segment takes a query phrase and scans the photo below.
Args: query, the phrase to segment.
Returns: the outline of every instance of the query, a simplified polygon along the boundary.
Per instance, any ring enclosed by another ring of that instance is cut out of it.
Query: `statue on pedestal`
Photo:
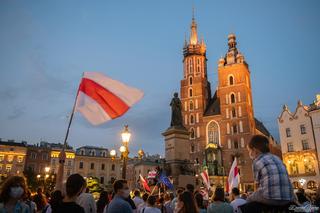
[[[171,123],[171,127],[175,127],[173,126],[179,127],[183,127],[182,114],[181,115],[182,104],[178,96],[178,92],[174,93],[174,97],[172,99],[170,104],[172,111]]]

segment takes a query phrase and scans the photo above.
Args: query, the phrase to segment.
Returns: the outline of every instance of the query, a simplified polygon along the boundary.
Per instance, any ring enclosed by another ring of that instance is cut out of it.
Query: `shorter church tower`
[[[250,71],[243,55],[238,51],[237,46],[236,37],[233,33],[228,36],[228,51],[223,59],[222,57],[218,63],[218,97],[220,97],[220,101],[221,119],[220,123],[221,131],[221,138],[223,150],[223,165],[226,171],[229,171],[234,158],[237,157],[238,163],[240,170],[241,183],[248,184],[253,182],[253,177],[251,165],[251,161],[248,154],[246,146],[251,138],[255,133],[255,122],[252,101],[252,96],[250,78]]]

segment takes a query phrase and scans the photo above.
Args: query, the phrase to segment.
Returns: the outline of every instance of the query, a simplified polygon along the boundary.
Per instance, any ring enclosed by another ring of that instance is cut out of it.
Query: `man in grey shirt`
[[[116,180],[113,185],[115,195],[114,196],[114,197],[109,204],[107,209],[107,213],[132,213],[133,211],[130,205],[125,199],[130,195],[130,191],[128,187],[127,182],[126,180]]]

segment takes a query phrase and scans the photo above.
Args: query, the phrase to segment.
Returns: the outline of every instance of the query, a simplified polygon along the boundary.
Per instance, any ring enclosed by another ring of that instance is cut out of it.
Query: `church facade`
[[[197,23],[193,17],[191,25],[191,32],[189,41],[185,41],[183,49],[183,78],[181,81],[180,93],[182,105],[182,110],[183,124],[190,133],[190,157],[199,173],[201,167],[206,166],[211,177],[228,175],[232,162],[236,156],[240,172],[240,179],[242,190],[251,189],[253,185],[252,161],[249,157],[246,147],[249,141],[253,135],[258,134],[266,135],[269,139],[272,150],[280,150],[270,134],[263,124],[254,117],[254,110],[253,106],[250,73],[249,67],[244,57],[237,48],[236,36],[233,34],[228,35],[228,49],[224,57],[219,59],[217,68],[218,76],[218,85],[212,85],[218,89],[211,91],[211,85],[208,78],[207,71],[207,67],[206,46],[204,40],[199,41],[197,31]]]

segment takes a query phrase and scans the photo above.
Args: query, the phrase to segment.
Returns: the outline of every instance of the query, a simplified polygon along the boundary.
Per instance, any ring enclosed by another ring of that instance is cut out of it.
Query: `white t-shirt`
[[[230,204],[233,208],[234,209],[234,213],[238,213],[241,212],[239,208],[237,207],[242,205],[246,203],[247,203],[247,201],[241,198],[237,198],[230,203]]]
[[[95,213],[96,211],[96,204],[94,199],[92,195],[93,194],[87,193],[81,193],[77,199],[77,204],[78,204],[82,207],[84,208],[85,212],[86,213]]]
[[[135,203],[136,208],[138,208],[138,206],[142,203],[144,203],[143,199],[139,197],[138,198],[137,196],[133,198],[133,202]]]
[[[150,207],[148,206],[144,208],[144,211],[142,210],[143,213],[161,213],[161,210],[155,207]]]

